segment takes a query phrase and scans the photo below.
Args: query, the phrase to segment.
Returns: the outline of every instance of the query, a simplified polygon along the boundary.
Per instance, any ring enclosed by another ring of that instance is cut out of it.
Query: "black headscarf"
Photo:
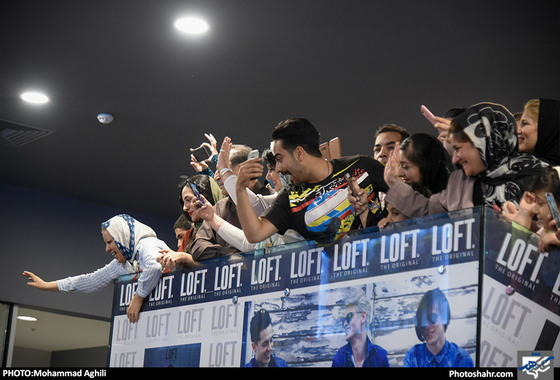
[[[483,204],[490,207],[496,204],[501,208],[506,201],[511,201],[517,206],[522,195],[532,181],[547,164],[531,155],[519,152],[518,147],[516,129],[516,120],[509,110],[502,105],[491,103],[481,103],[472,106],[455,118],[454,122],[460,125],[465,133],[476,147],[487,170],[478,175],[477,182],[479,188],[475,188],[475,193],[481,193],[481,203],[475,200],[475,204]]]
[[[538,130],[537,141],[533,153],[534,156],[553,165],[560,165],[560,102],[555,100],[547,99],[540,99],[537,132]]]

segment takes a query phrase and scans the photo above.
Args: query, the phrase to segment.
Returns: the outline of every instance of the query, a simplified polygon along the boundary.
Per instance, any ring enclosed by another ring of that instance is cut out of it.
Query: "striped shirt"
[[[97,291],[109,285],[121,276],[126,274],[135,273],[133,266],[127,261],[124,263],[119,263],[115,258],[112,261],[103,267],[90,273],[69,277],[57,281],[59,291],[64,292],[74,292],[89,293]],[[138,280],[137,294],[143,298],[147,297],[157,284],[162,275],[162,267],[156,260],[159,255],[161,250],[169,248],[164,242],[154,237],[147,237],[140,240],[136,246],[136,259],[142,272]]]

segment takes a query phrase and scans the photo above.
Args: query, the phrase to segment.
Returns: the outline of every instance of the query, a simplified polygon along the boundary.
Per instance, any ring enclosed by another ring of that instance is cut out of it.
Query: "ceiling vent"
[[[9,147],[18,148],[54,133],[53,131],[42,130],[9,121],[3,120],[0,119],[0,145],[9,146]]]

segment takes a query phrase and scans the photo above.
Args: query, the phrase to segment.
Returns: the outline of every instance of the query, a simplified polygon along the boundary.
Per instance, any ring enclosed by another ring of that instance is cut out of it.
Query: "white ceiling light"
[[[184,17],[175,21],[174,25],[179,31],[190,34],[203,34],[209,31],[210,27],[208,23],[200,18],[192,17]]]
[[[27,316],[21,315],[22,316],[18,316],[17,319],[23,321],[27,321],[34,322],[38,320],[37,318],[31,316]]]
[[[26,92],[22,94],[21,95],[21,99],[22,99],[27,102],[34,104],[43,104],[48,103],[50,99],[44,94],[39,92]]]

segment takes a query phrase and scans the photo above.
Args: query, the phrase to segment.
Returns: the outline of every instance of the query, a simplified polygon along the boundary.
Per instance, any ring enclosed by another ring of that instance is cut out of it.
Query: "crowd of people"
[[[560,184],[558,168],[560,164],[560,102],[547,99],[535,99],[527,102],[522,112],[515,115],[501,104],[481,103],[465,108],[452,108],[442,117],[434,117],[434,130],[412,134],[396,124],[381,125],[376,132],[372,155],[356,155],[327,159],[321,154],[319,130],[306,118],[291,118],[280,123],[273,129],[270,146],[258,157],[249,159],[251,147],[234,143],[226,136],[220,147],[212,134],[206,134],[208,141],[202,143],[211,153],[206,160],[198,160],[193,154],[191,164],[197,173],[179,186],[179,200],[182,212],[174,226],[177,238],[177,249],[172,249],[156,237],[151,229],[127,215],[119,215],[102,224],[102,235],[108,251],[115,259],[97,272],[49,282],[28,271],[24,272],[31,286],[44,290],[63,291],[93,291],[105,286],[122,274],[135,272],[134,263],[138,263],[145,274],[127,313],[131,322],[137,321],[142,301],[153,288],[162,272],[179,266],[192,267],[207,259],[305,240],[328,244],[343,237],[351,230],[376,226],[382,228],[400,220],[479,206],[494,208],[518,225],[539,234],[540,249],[545,250],[552,245],[560,245],[560,229],[552,217],[544,194],[551,193],[560,205]],[[264,168],[267,174],[265,183],[261,182]]]
[[[351,229],[375,226],[382,228],[395,221],[481,205],[500,210],[507,218],[541,235],[542,250],[551,245],[560,245],[560,235],[544,198],[545,193],[550,192],[560,201],[557,169],[560,164],[560,125],[559,102],[547,99],[534,99],[527,102],[523,111],[514,115],[503,105],[491,103],[480,103],[467,108],[452,108],[442,117],[435,117],[434,131],[411,134],[403,127],[393,124],[382,125],[376,132],[372,156],[357,155],[328,160],[321,155],[319,131],[305,118],[293,118],[280,123],[273,131],[271,145],[260,158],[246,160],[251,147],[233,144],[227,137],[218,151],[218,143],[212,135],[207,135],[209,142],[202,143],[213,152],[207,161],[199,162],[193,155],[191,165],[200,173],[219,183],[230,207],[227,211],[213,204],[213,196],[203,193],[202,202],[196,198],[188,187],[182,186],[182,209],[188,213],[194,231],[202,227],[205,234],[194,233],[180,246],[199,245],[202,239],[218,245],[219,249],[201,257],[196,249],[179,249],[182,253],[168,252],[161,259],[163,266],[189,264],[203,258],[229,254],[230,250],[246,251],[301,239],[312,240],[319,243],[329,243],[347,234]],[[262,175],[263,161],[266,166],[268,183],[264,188],[257,179]]]

